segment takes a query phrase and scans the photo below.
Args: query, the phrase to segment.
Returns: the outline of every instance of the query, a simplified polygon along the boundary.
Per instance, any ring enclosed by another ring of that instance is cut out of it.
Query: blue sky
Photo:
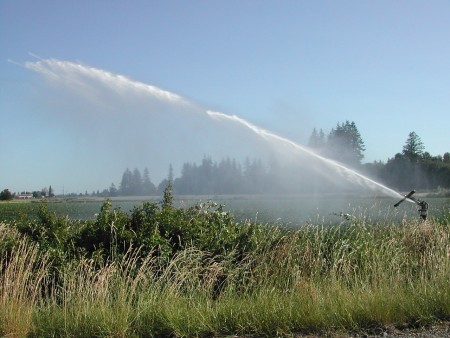
[[[0,112],[2,131],[0,137],[0,188],[14,191],[39,189],[53,183],[59,193],[64,185],[67,191],[85,192],[108,187],[111,182],[118,183],[125,167],[148,166],[152,173],[152,164],[144,161],[119,161],[116,167],[107,162],[97,163],[96,152],[90,152],[90,134],[97,129],[73,128],[74,120],[55,118],[52,96],[45,96],[48,81],[21,64],[38,61],[31,54],[92,66],[173,92],[209,109],[237,115],[257,125],[300,143],[306,143],[314,127],[328,131],[344,120],[355,121],[366,147],[364,161],[385,160],[401,151],[409,132],[416,131],[431,155],[441,155],[450,150],[450,1],[93,1],[41,1],[1,0],[0,5]],[[155,171],[154,178],[156,184],[163,174]]]

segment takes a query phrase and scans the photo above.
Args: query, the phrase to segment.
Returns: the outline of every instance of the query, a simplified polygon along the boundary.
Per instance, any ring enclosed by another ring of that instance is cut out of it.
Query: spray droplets
[[[357,186],[394,197],[402,197],[397,192],[341,164],[324,157],[288,139],[261,128],[240,117],[208,110],[178,95],[151,85],[129,79],[128,77],[78,63],[49,59],[38,58],[38,61],[25,63],[25,67],[41,74],[51,82],[57,84],[57,89],[65,88],[66,98],[60,100],[65,106],[61,104],[60,111],[71,110],[75,115],[82,114],[83,124],[96,127],[98,138],[90,140],[94,144],[101,144],[109,151],[113,160],[122,159],[121,168],[116,171],[122,172],[124,167],[134,166],[138,167],[149,166],[148,159],[151,159],[152,167],[163,166],[158,170],[166,173],[169,162],[180,168],[183,162],[198,161],[206,155],[219,159],[226,157],[242,159],[246,156],[258,157],[262,154],[269,158],[275,154],[278,159],[282,158],[286,161],[294,162],[299,165],[298,175],[312,174],[326,178],[328,182],[350,186]],[[325,184],[318,179],[318,184]]]

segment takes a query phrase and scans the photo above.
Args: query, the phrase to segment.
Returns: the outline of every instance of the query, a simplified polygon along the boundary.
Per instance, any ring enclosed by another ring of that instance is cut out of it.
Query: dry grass
[[[0,225],[0,242],[13,239],[14,245],[9,254],[0,258],[0,333],[6,336],[112,336],[119,337],[142,336],[197,336],[237,334],[282,335],[297,332],[327,332],[331,330],[358,330],[395,323],[425,324],[450,317],[450,231],[448,226],[431,221],[406,224],[376,225],[355,224],[346,228],[312,226],[278,236],[269,235],[272,239],[237,262],[231,257],[212,257],[207,253],[192,248],[180,252],[163,269],[151,258],[141,260],[139,250],[130,251],[122,260],[107,263],[99,267],[89,260],[76,261],[61,273],[61,282],[57,287],[46,279],[49,264],[48,259],[38,253],[38,249],[4,225]]]
[[[8,253],[5,249],[0,258],[0,334],[7,336],[19,337],[24,336],[33,329],[32,320],[33,313],[36,305],[40,300],[42,289],[48,269],[49,263],[46,255],[40,255],[37,247],[19,236],[13,229],[7,229],[5,225],[0,224],[0,242],[4,245],[8,243],[14,243]]]

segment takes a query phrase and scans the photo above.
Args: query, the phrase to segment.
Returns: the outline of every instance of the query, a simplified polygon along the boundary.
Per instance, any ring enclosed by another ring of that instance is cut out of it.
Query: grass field
[[[294,226],[300,225],[306,222],[322,223],[329,224],[341,221],[335,214],[341,212],[375,221],[384,220],[395,220],[400,221],[406,218],[417,218],[417,207],[411,203],[404,203],[398,208],[394,208],[393,204],[397,201],[390,198],[347,196],[332,195],[326,196],[303,195],[287,196],[261,195],[253,196],[238,195],[229,196],[180,196],[175,199],[175,205],[179,207],[189,207],[201,201],[213,200],[218,203],[222,204],[240,220],[251,219],[256,219],[264,223],[275,223]],[[49,210],[58,216],[84,220],[93,219],[100,209],[105,199],[93,198],[76,198],[72,199],[56,199],[48,204]],[[40,200],[0,202],[0,221],[10,221],[21,217],[28,219],[36,218],[39,208]],[[128,213],[134,206],[146,201],[157,202],[161,197],[154,196],[152,197],[123,197],[111,199],[113,207],[117,208]],[[450,202],[449,198],[424,197],[430,206],[430,215],[439,215]]]
[[[28,236],[20,234],[13,222],[3,222],[0,226],[0,248],[4,254],[0,255],[0,336],[51,336],[148,337],[171,336],[179,337],[243,335],[272,336],[287,336],[291,334],[330,334],[338,332],[373,332],[391,325],[424,326],[443,320],[450,320],[450,214],[422,222],[417,219],[391,222],[387,220],[372,222],[363,219],[327,226],[311,223],[297,229],[285,229],[268,225],[256,225],[254,221],[236,222],[240,234],[252,232],[252,248],[244,252],[213,255],[209,250],[201,250],[193,243],[182,248],[162,265],[153,254],[142,255],[141,248],[132,248],[120,257],[108,259],[100,264],[91,257],[79,257],[59,267],[56,280],[51,252],[43,250]]]

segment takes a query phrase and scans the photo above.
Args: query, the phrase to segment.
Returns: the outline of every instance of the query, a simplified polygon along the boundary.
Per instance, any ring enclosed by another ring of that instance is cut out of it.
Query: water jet
[[[144,134],[146,128],[151,128],[156,120],[162,118],[166,119],[171,118],[156,126],[147,134],[154,138],[147,147],[154,146],[155,141],[161,143],[161,135],[157,138],[152,133],[160,133],[165,124],[170,123],[178,128],[178,133],[173,134],[178,140],[178,147],[192,141],[192,127],[198,131],[198,135],[205,134],[207,142],[198,142],[197,152],[204,155],[213,138],[222,132],[225,137],[216,140],[216,146],[224,148],[225,142],[236,142],[240,138],[249,138],[253,135],[252,141],[256,145],[255,150],[260,151],[262,143],[267,148],[273,148],[279,153],[287,154],[291,158],[296,158],[305,167],[312,167],[316,174],[326,177],[330,182],[341,182],[345,186],[358,186],[371,191],[377,191],[388,196],[398,198],[403,196],[392,189],[342,164],[322,156],[308,148],[267,130],[261,128],[238,116],[212,111],[169,91],[161,89],[155,86],[132,80],[126,77],[96,68],[72,62],[40,58],[37,62],[25,62],[25,67],[41,74],[52,83],[58,84],[58,88],[63,87],[95,105],[95,109],[91,108],[89,117],[85,112],[84,119],[91,119],[95,123],[103,123],[106,118],[111,119],[111,115],[96,119],[90,115],[100,114],[102,109],[107,113],[113,113],[113,119],[118,120],[117,129],[126,123],[132,123],[123,116],[123,111],[116,107],[121,107],[128,111],[138,111],[143,121],[132,125],[138,132],[130,133],[122,136],[122,142],[128,138],[135,138],[139,131]],[[226,126],[244,131],[236,137],[230,136],[220,130]],[[170,152],[175,157],[176,143],[173,143]],[[150,153],[146,147],[141,153]],[[186,155],[187,150],[183,149],[180,154]],[[130,156],[129,148],[125,155]],[[217,121],[213,126],[211,121]],[[157,157],[154,162],[160,161]],[[135,154],[135,157],[143,155]]]

